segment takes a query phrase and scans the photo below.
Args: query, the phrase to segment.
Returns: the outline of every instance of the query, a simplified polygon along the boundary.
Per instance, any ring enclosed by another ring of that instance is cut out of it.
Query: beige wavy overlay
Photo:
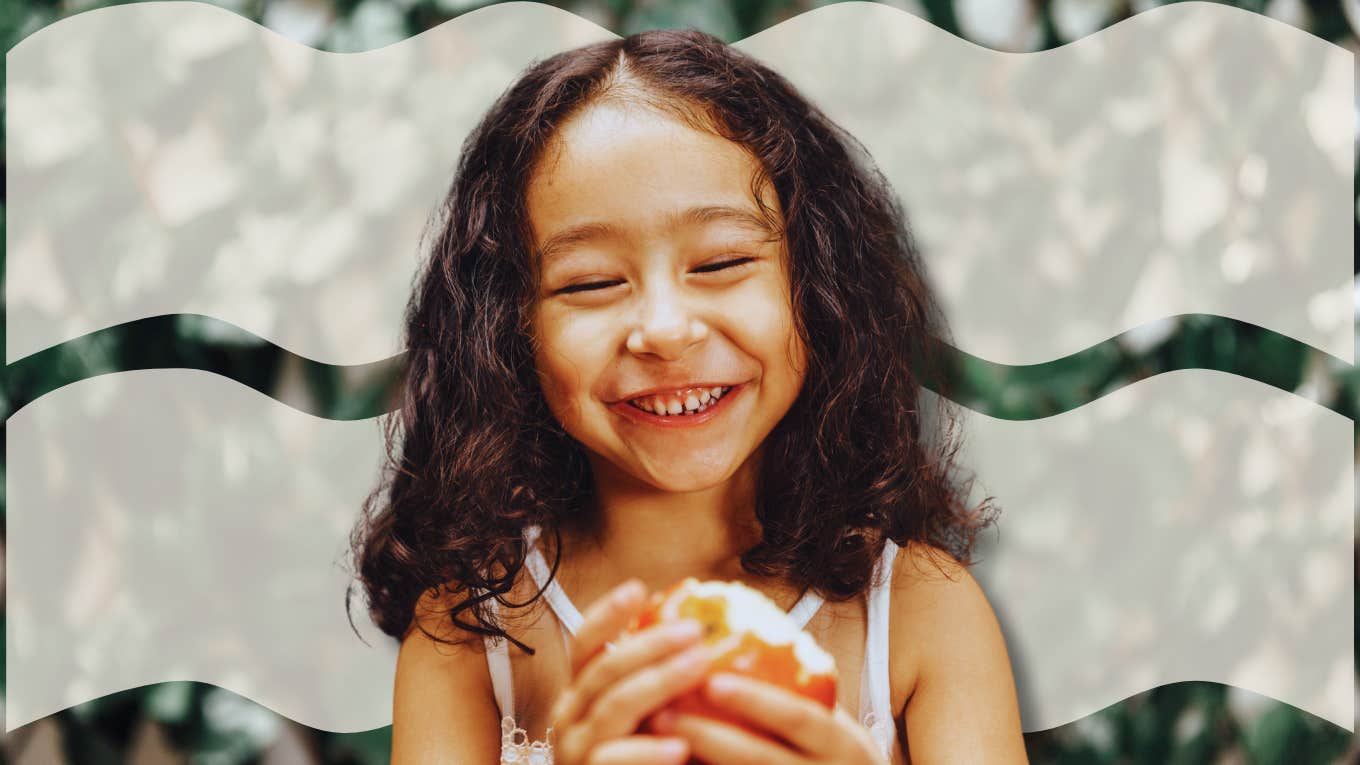
[[[390,724],[395,647],[356,606],[356,637],[343,609],[346,537],[380,464],[380,420],[330,421],[302,413],[230,380],[197,370],[148,370],[103,375],[66,386],[14,414],[7,426],[8,567],[6,731],[90,698],[148,683],[191,679],[222,686],[314,728],[354,732]],[[1037,421],[1001,421],[964,410],[965,463],[1004,510],[998,536],[987,542],[977,575],[1000,617],[1014,664],[1026,731],[1055,727],[1159,684],[1194,679],[1230,684],[1279,699],[1353,731],[1353,628],[1354,446],[1350,420],[1303,398],[1245,378],[1206,370],[1181,370],[1133,384],[1068,413]]]
[[[1353,62],[1346,51],[1254,13],[1195,2],[1149,11],[1061,49],[1028,55],[986,51],[886,6],[849,2],[807,13],[737,44],[785,74],[866,145],[904,201],[961,350],[1001,363],[1042,363],[1171,314],[1214,313],[1262,325],[1353,363]],[[427,217],[446,187],[461,141],[490,102],[530,60],[613,34],[567,12],[529,2],[492,6],[380,51],[344,55],[315,52],[210,5],[145,3],[77,14],[25,39],[7,57],[7,362],[102,327],[169,312],[211,315],[308,358],[342,365],[392,356]],[[352,732],[390,724],[395,646],[354,610],[361,641],[345,618],[343,552],[362,499],[379,478],[380,422],[317,419],[226,379],[190,369],[103,374],[50,392],[7,421],[6,730],[115,690],[172,679],[218,684],[315,728]],[[1026,731],[1054,727],[1163,682],[1209,680],[1256,690],[1354,731],[1354,441],[1351,421],[1297,396],[1225,373],[1185,369],[1138,383],[1051,419],[1015,423],[969,414],[966,465],[1006,512],[977,572],[1002,621],[1015,665]]]
[[[1355,444],[1352,420],[1312,402],[1250,379],[1212,370],[1177,370],[1135,383],[1076,410],[1037,421],[1016,422],[969,412],[962,461],[978,472],[978,490],[997,497],[1004,514],[975,571],[1004,626],[1021,696],[1025,730],[1054,728],[1158,685],[1181,681],[1211,681],[1248,689],[1293,705],[1354,732],[1355,728],[1354,620]]]
[[[810,11],[736,44],[784,74],[865,144],[903,200],[961,349],[991,361],[1027,365],[1065,356],[1147,322],[1182,313],[1212,313],[1258,324],[1353,363],[1352,282],[1353,57],[1341,48],[1264,16],[1218,5],[1191,2],[1150,10],[1060,49],[1026,54],[996,52],[963,41],[906,12],[875,3],[842,3]],[[7,56],[7,363],[99,328],[160,314],[193,313],[216,317],[311,360],[346,365],[370,363],[400,353],[398,326],[422,245],[420,232],[447,187],[461,142],[496,95],[532,60],[613,34],[566,11],[535,3],[498,3],[397,44],[364,53],[332,54],[296,44],[225,10],[201,4],[145,3],[99,9],[62,20],[20,42]]]

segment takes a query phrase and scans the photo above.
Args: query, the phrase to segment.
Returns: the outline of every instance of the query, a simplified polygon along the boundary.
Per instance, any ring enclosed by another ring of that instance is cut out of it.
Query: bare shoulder
[[[892,584],[894,616],[956,616],[976,619],[984,615],[991,616],[991,610],[984,593],[967,568],[945,550],[925,543],[913,542],[901,548],[895,559]],[[934,633],[939,634],[938,626]]]
[[[394,685],[392,765],[413,765],[417,763],[499,762],[499,718],[481,637],[455,626],[447,616],[449,601],[426,594],[417,605],[416,612],[399,649]]]
[[[970,571],[944,550],[922,543],[911,543],[900,550],[894,564],[891,613],[891,673],[898,712],[908,741],[912,763],[956,762],[1026,763],[1015,686],[1004,636],[988,599]]]
[[[959,608],[976,598],[972,591],[976,584],[965,568],[944,550],[922,543],[914,542],[900,548],[894,561],[891,589],[891,637],[890,654],[894,693],[893,704],[899,714],[913,693],[919,677],[922,663],[931,651],[930,642],[940,637],[943,631],[932,627],[945,614],[933,610],[937,608]]]

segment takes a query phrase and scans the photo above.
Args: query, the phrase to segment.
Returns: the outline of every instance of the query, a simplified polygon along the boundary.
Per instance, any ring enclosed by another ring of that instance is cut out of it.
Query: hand
[[[716,673],[703,688],[704,698],[713,708],[741,721],[749,730],[706,717],[665,710],[651,718],[650,728],[660,733],[681,735],[689,742],[694,758],[713,765],[862,765],[866,763],[884,763],[884,758],[867,730],[838,706],[834,711],[779,686],[731,673]]]
[[[559,765],[611,765],[684,763],[689,755],[688,744],[681,738],[636,733],[642,720],[677,696],[696,688],[705,678],[712,656],[700,641],[702,626],[693,620],[661,624],[617,638],[645,603],[645,586],[632,579],[598,600],[587,610],[571,644],[572,679],[554,703],[550,718],[554,733],[554,761]]]

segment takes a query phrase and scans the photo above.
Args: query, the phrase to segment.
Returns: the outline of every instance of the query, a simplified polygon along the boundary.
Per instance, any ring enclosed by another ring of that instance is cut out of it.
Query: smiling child
[[[855,142],[770,69],[702,32],[652,31],[572,50],[535,64],[496,102],[465,144],[432,249],[406,314],[407,377],[401,407],[388,422],[389,478],[371,496],[353,542],[374,623],[402,641],[396,673],[392,762],[617,763],[1000,763],[1025,762],[1013,679],[998,622],[967,568],[976,534],[992,520],[988,504],[969,509],[953,476],[952,420],[923,412],[922,384],[946,331],[894,194]],[[687,576],[741,582],[767,595],[835,657],[840,677],[835,711],[763,682],[704,672],[711,655],[685,623],[625,632],[646,595]],[[667,702],[697,687],[744,725],[666,712]]]

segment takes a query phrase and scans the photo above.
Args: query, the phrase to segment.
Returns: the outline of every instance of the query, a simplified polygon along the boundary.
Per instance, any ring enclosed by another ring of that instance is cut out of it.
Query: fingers
[[[604,688],[626,675],[649,665],[656,664],[679,649],[697,642],[702,633],[702,626],[691,619],[679,622],[655,626],[620,639],[612,651],[599,652],[576,673],[568,688],[558,699],[553,714],[553,720],[568,721],[583,716],[597,694]]]
[[[689,753],[688,743],[683,739],[669,737],[647,736],[628,736],[607,741],[593,749],[590,754],[589,765],[632,765],[639,762],[654,763],[661,765],[679,765],[687,760]]]
[[[697,687],[702,683],[711,659],[711,652],[705,646],[695,646],[659,664],[652,666],[629,675],[606,689],[591,706],[588,715],[592,722],[592,726],[602,736],[616,736],[634,732],[645,718],[678,696]]]
[[[607,688],[599,698],[594,698],[571,686],[560,696],[554,711],[555,719],[568,721],[563,727],[562,742],[573,751],[588,751],[595,743],[637,732],[643,719],[673,698],[698,686],[702,681],[707,663],[711,660],[705,647],[696,646],[685,653],[628,675],[621,681]]]
[[[574,638],[571,661],[573,677],[602,649],[605,644],[625,629],[630,621],[644,605],[645,587],[639,579],[629,579],[592,603],[583,615],[583,621]]]
[[[779,743],[736,726],[699,715],[685,714],[664,714],[658,718],[658,725],[666,732],[682,737],[687,741],[694,756],[704,762],[728,765],[804,765],[810,761],[794,750]]]
[[[728,673],[711,676],[703,690],[709,703],[755,729],[771,733],[787,741],[796,748],[811,755],[824,754],[827,746],[836,740],[832,712],[813,701],[784,688],[747,677]]]
[[[834,716],[838,727],[851,732],[858,745],[859,750],[877,753],[881,751],[878,744],[865,726],[849,715],[844,708],[838,705],[835,709]]]
[[[692,620],[684,620],[680,622],[654,626],[620,640],[614,649],[588,663],[578,676],[575,684],[586,698],[592,698],[606,688],[630,673],[661,663],[681,649],[698,643],[703,633],[702,625]]]

